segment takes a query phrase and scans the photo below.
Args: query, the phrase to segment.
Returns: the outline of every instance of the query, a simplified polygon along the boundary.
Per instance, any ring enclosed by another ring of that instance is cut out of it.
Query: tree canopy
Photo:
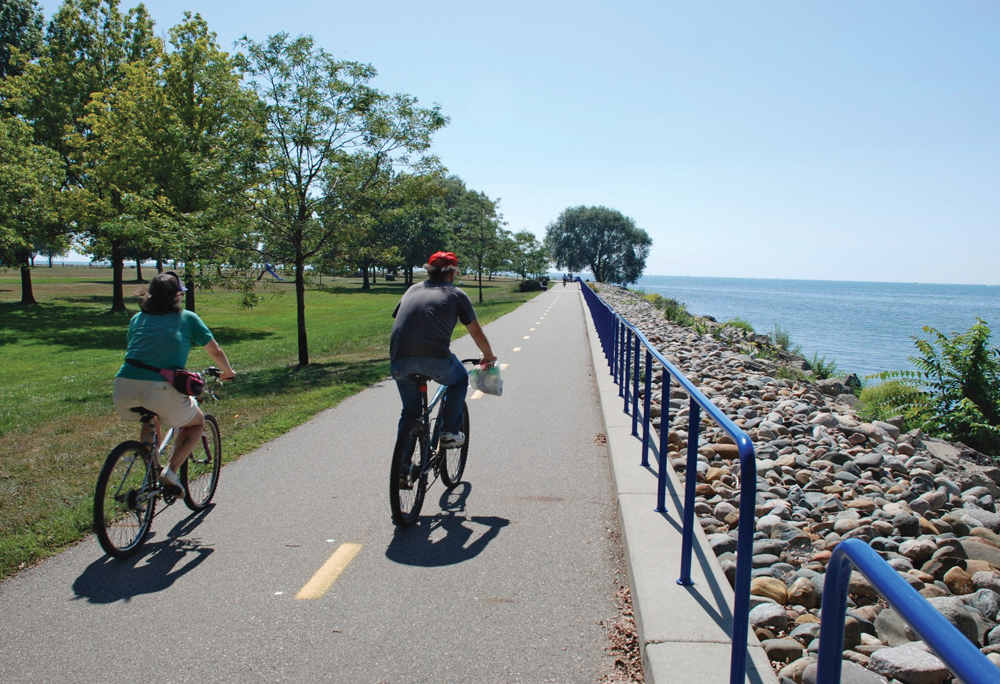
[[[266,107],[268,151],[261,170],[268,183],[258,191],[255,212],[260,221],[266,252],[294,265],[298,324],[298,353],[300,366],[309,364],[305,317],[305,282],[307,262],[326,252],[338,238],[351,237],[357,245],[378,250],[364,234],[372,224],[373,193],[383,192],[379,185],[397,165],[433,163],[422,158],[410,159],[428,149],[432,134],[449,122],[436,107],[419,108],[415,97],[406,94],[386,95],[369,84],[378,72],[371,65],[335,59],[306,35],[293,39],[281,32],[260,43],[245,39],[241,43],[247,51],[245,66],[250,86]]]
[[[595,207],[578,206],[565,209],[555,221],[547,225],[545,241],[552,259],[558,267],[574,271],[589,270],[598,282],[608,282],[626,285],[633,283],[641,277],[652,241],[648,234],[636,225],[634,220],[615,210],[601,206]]]

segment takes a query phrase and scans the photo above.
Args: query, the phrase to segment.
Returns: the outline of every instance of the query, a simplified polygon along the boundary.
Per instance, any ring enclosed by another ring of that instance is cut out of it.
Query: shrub
[[[796,367],[785,364],[780,365],[775,373],[775,378],[803,382],[808,382],[810,379],[803,371]]]
[[[797,355],[801,353],[801,347],[792,343],[787,329],[775,323],[773,335],[773,341],[775,345],[781,349],[793,354]]]
[[[837,365],[836,361],[832,359],[827,363],[825,356],[820,357],[815,351],[810,362],[810,367],[813,372],[815,379],[822,380],[830,378],[837,374]]]
[[[907,431],[923,424],[931,411],[930,405],[923,401],[923,395],[917,388],[897,380],[890,380],[883,383],[864,387],[861,391],[859,397],[862,403],[858,410],[858,417],[867,422],[878,421],[886,421],[894,417],[902,415],[904,419],[904,427]]]
[[[647,296],[657,308],[662,311],[664,316],[667,320],[679,325],[689,327],[693,327],[696,318],[688,311],[683,303],[673,298],[666,298],[655,294]]]
[[[539,291],[543,289],[541,282],[536,279],[528,279],[520,282],[518,285],[518,292],[526,292]]]
[[[745,342],[756,333],[750,323],[740,318],[735,318],[727,321],[713,329],[712,336],[716,339],[734,347],[746,347]]]
[[[895,381],[916,391],[901,408],[912,413],[923,421],[920,426],[926,433],[953,441],[960,441],[984,453],[1000,455],[1000,350],[990,344],[991,331],[985,321],[977,317],[977,322],[965,333],[954,333],[951,338],[930,327],[923,328],[931,337],[930,341],[913,336],[919,355],[908,357],[916,371],[886,371],[869,377],[887,381]]]

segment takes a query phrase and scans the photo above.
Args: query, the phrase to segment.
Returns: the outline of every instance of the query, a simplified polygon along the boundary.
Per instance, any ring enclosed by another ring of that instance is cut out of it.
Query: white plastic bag
[[[503,389],[503,382],[499,365],[500,364],[496,363],[491,367],[485,370],[477,366],[469,370],[469,381],[470,385],[474,390],[478,390],[490,395],[501,396]]]

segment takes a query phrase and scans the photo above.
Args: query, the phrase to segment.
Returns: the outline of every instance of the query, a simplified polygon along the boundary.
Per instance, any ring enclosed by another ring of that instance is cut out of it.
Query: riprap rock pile
[[[751,357],[711,337],[671,323],[638,293],[599,284],[599,296],[641,331],[652,344],[751,438],[755,447],[758,474],[750,623],[783,681],[813,683],[819,640],[819,616],[826,565],[835,546],[843,539],[860,538],[881,554],[898,573],[1000,667],[1000,519],[995,503],[1000,496],[1000,471],[988,458],[959,445],[926,438],[917,431],[903,433],[893,423],[864,423],[855,414],[856,397],[838,380],[815,383],[777,378],[779,366],[770,360]],[[842,681],[936,684],[953,681],[951,674],[857,571],[850,583]],[[739,464],[735,445],[719,427],[703,419],[699,448],[695,512],[727,576],[734,580],[739,498]],[[684,477],[689,396],[673,382],[669,396],[669,460],[678,474]],[[654,372],[651,414],[657,427],[664,409],[659,371]]]

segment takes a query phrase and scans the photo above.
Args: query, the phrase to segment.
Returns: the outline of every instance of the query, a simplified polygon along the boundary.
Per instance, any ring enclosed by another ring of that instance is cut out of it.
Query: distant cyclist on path
[[[459,269],[456,254],[449,252],[435,252],[425,266],[429,279],[408,288],[393,313],[395,320],[391,333],[390,347],[391,375],[395,379],[402,402],[402,408],[399,429],[421,415],[421,394],[417,383],[409,378],[410,373],[430,376],[436,383],[448,386],[440,445],[445,448],[456,448],[464,444],[466,436],[461,432],[463,407],[468,387],[468,372],[450,349],[451,336],[458,320],[464,324],[482,354],[481,364],[485,367],[492,366],[496,359],[467,294],[453,284]]]

